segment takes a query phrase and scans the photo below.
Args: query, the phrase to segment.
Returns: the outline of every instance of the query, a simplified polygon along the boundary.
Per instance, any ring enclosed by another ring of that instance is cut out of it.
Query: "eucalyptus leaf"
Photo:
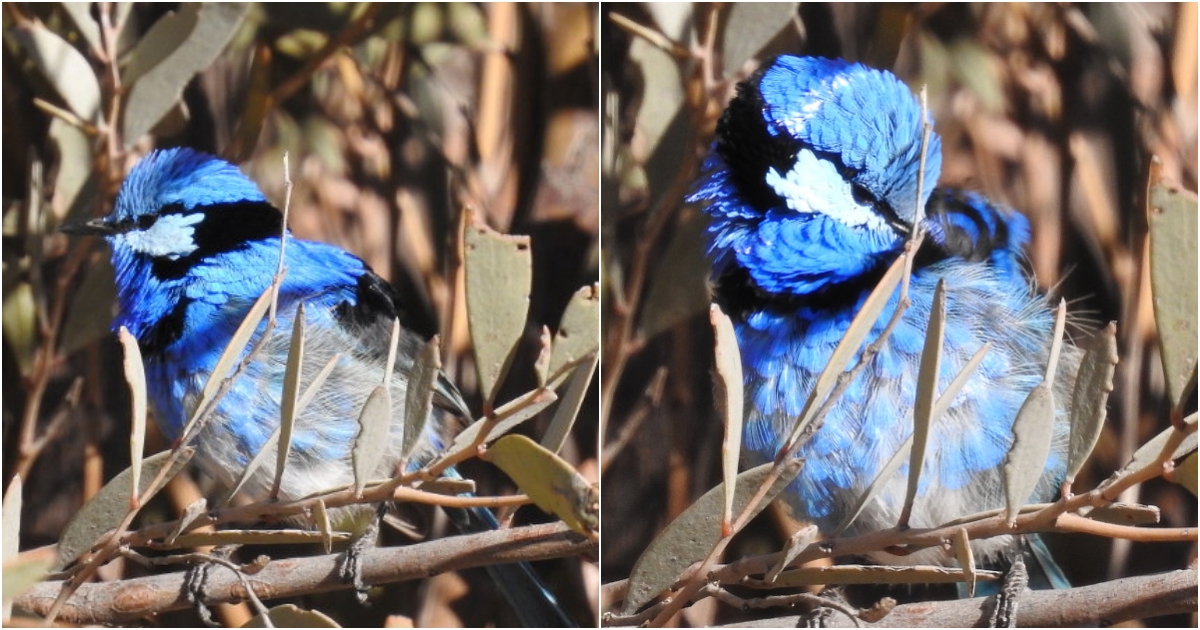
[[[1110,322],[1105,328],[1097,332],[1088,342],[1078,371],[1072,396],[1068,461],[1065,480],[1071,484],[1094,448],[1102,430],[1106,417],[1108,395],[1113,389],[1113,377],[1118,359],[1115,322]]]
[[[132,471],[126,469],[112,478],[95,496],[76,513],[63,531],[57,545],[58,560],[54,570],[59,570],[93,547],[106,532],[118,526],[129,512],[129,499]],[[172,451],[165,451],[146,458],[142,461],[139,494],[144,494],[153,480],[168,462],[172,455]],[[183,448],[164,478],[168,480],[180,471],[190,458],[195,449]]]
[[[295,422],[299,412],[299,392],[305,345],[305,307],[302,301],[297,305],[292,327],[281,395],[279,435],[276,451],[276,465],[271,495],[276,498],[282,481],[291,447]]]
[[[317,611],[305,610],[293,604],[286,604],[270,608],[264,617],[261,613],[248,621],[241,627],[246,628],[337,628],[342,627],[330,617]]]
[[[4,492],[2,513],[4,526],[2,530],[3,543],[2,548],[2,560],[6,562],[17,555],[19,548],[23,499],[23,484],[20,474],[15,474]]]
[[[688,567],[708,556],[722,537],[721,525],[725,491],[722,484],[708,491],[665,527],[640,556],[630,575],[622,614],[632,614],[676,582]],[[735,486],[734,512],[740,514],[768,477],[774,465],[767,463],[738,474]],[[779,475],[751,516],[766,507],[802,470],[802,460],[793,459],[780,464],[782,468]]]
[[[402,448],[401,453],[408,458],[411,450],[423,434],[432,410],[435,383],[441,368],[440,341],[436,336],[423,345],[415,360],[408,382],[405,397],[403,436],[401,440]]]
[[[1040,383],[1030,393],[1022,405],[1013,424],[1014,442],[1003,463],[1003,474],[1005,482],[1006,517],[1010,523],[1014,521],[1020,509],[1028,500],[1041,477],[1049,454],[1056,405],[1053,390],[1044,383]]]
[[[704,233],[708,220],[699,212],[687,211],[680,216],[668,244],[650,280],[648,292],[637,323],[639,336],[648,339],[675,326],[681,321],[702,314],[711,302],[708,280],[710,267],[704,252]]]
[[[21,48],[41,79],[53,89],[68,109],[82,120],[95,123],[99,121],[101,100],[99,82],[91,65],[75,47],[40,23],[26,20],[5,28],[6,39],[11,37]]]
[[[1194,386],[1198,352],[1197,319],[1198,262],[1197,257],[1197,199],[1194,194],[1153,181],[1149,192],[1150,272],[1154,307],[1165,379],[1172,404],[1178,407],[1190,381]]]
[[[566,390],[554,412],[551,422],[544,433],[540,442],[547,449],[556,453],[560,452],[575,422],[591,383],[599,360],[599,353],[594,353],[590,359],[576,366],[569,377]]]
[[[118,337],[124,352],[123,368],[126,381],[129,385],[131,397],[131,420],[130,443],[131,466],[130,491],[130,506],[138,506],[140,499],[140,477],[143,458],[147,411],[147,395],[145,371],[138,341],[124,325],[118,329]]]
[[[786,443],[789,448],[795,448],[797,442],[807,429],[820,405],[833,388],[839,376],[859,353],[864,340],[871,331],[900,284],[905,266],[905,257],[901,256],[895,260],[866,299],[839,342],[809,395],[799,419],[794,425]]]
[[[71,354],[109,335],[113,318],[112,307],[115,301],[115,285],[114,270],[107,255],[101,260],[94,259],[85,269],[79,287],[70,298],[70,305],[66,311],[66,318],[62,331],[60,350],[65,354]],[[7,312],[4,319],[7,326],[8,317]]]
[[[716,409],[723,422],[722,461],[723,487],[725,491],[723,525],[725,535],[732,533],[727,526],[732,524],[735,482],[740,459],[744,408],[744,397],[742,364],[735,331],[731,319],[714,303],[710,308],[709,314],[714,333],[714,401]]]
[[[555,402],[558,398],[554,391],[544,390],[538,390],[509,403],[506,407],[511,405],[517,408],[510,414],[504,414],[502,418],[492,426],[483,442],[493,441],[516,427],[532,418]],[[453,451],[467,446],[475,442],[483,428],[488,424],[488,420],[484,419],[474,422],[456,436],[449,450]],[[501,415],[497,409],[497,416]]]
[[[747,2],[739,2],[730,4],[721,46],[724,76],[728,79],[737,73],[745,63],[761,50],[783,30],[794,28],[798,3],[792,2],[777,2],[769,3]]]
[[[19,369],[23,376],[28,376],[32,367],[33,355],[37,341],[35,333],[36,327],[36,317],[33,290],[29,282],[21,281],[12,286],[5,285],[3,303],[3,319],[2,324],[5,337],[13,351]]]
[[[901,525],[906,525],[917,493],[933,418],[934,402],[937,392],[937,386],[940,375],[943,346],[946,303],[944,280],[939,278],[936,286],[919,367],[917,389],[913,410],[914,421],[909,472]]]
[[[498,380],[506,369],[516,345],[524,330],[529,304],[532,275],[532,261],[529,237],[504,235],[482,225],[473,225],[469,220],[464,237],[467,315],[480,381],[480,388],[485,400],[492,400]]]
[[[159,19],[141,39],[129,55],[123,78],[127,90],[122,101],[123,120],[122,133],[127,146],[131,146],[158,123],[175,105],[187,85],[198,72],[209,67],[237,30],[251,6],[247,3],[185,3],[178,10]]]
[[[532,501],[542,510],[557,516],[573,530],[585,536],[596,537],[599,524],[599,518],[596,494],[587,480],[566,462],[550,451],[522,435],[507,435],[495,442],[483,453],[482,458],[503,470]]]
[[[599,312],[600,300],[598,283],[578,289],[572,297],[564,313],[557,331],[554,336],[548,371],[551,381],[563,369],[577,364],[598,351],[600,338],[599,321]]]
[[[358,419],[359,427],[352,451],[355,493],[359,496],[378,468],[384,455],[389,437],[392,413],[392,404],[390,391],[388,387],[381,385],[374,388],[365,402]]]

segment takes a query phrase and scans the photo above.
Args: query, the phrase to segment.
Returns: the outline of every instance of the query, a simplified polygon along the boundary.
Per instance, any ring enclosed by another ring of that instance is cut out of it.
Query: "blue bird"
[[[170,439],[178,439],[226,345],[255,302],[271,283],[279,262],[283,217],[250,179],[228,162],[185,148],[154,151],[135,165],[121,187],[112,214],[63,229],[70,233],[103,235],[111,246],[119,309],[113,328],[126,327],[139,343],[144,362],[148,392],[159,428]],[[395,290],[360,259],[336,246],[288,237],[285,250],[285,276],[279,292],[277,325],[192,443],[196,449],[193,461],[206,473],[231,488],[278,427],[285,366],[294,319],[303,311],[307,341],[300,383],[311,383],[328,363],[334,366],[316,395],[296,418],[291,449],[278,495],[288,501],[354,482],[351,450],[359,428],[357,418],[372,389],[382,383],[394,319],[408,324]],[[430,459],[444,445],[456,418],[472,417],[457,388],[441,373],[436,380],[433,413],[412,453],[401,453],[404,393],[422,337],[405,326],[401,334],[395,371],[390,380],[395,419],[386,453],[372,478],[390,477],[405,454],[409,471]],[[526,564],[488,567],[523,622],[534,627],[574,625]],[[275,456],[271,454],[242,487],[241,495],[256,501],[267,499],[273,484]],[[497,526],[491,512],[480,508],[473,513],[452,515],[461,526],[478,529]],[[341,512],[343,522],[361,524],[370,507]],[[252,348],[267,330],[264,320],[250,342]]]
[[[986,342],[994,345],[948,411],[933,426],[910,526],[933,527],[972,513],[1005,506],[1001,464],[1013,441],[1011,429],[1019,407],[1044,374],[1053,330],[1053,304],[1038,292],[1021,265],[1031,231],[1027,219],[974,193],[945,189],[930,192],[940,173],[941,145],[936,133],[929,136],[923,190],[917,198],[923,120],[913,92],[891,73],[836,59],[779,56],[743,82],[718,123],[716,137],[690,202],[703,202],[711,220],[707,233],[716,297],[733,319],[743,361],[745,396],[744,450],[751,466],[771,460],[782,447],[814,383],[863,302],[914,231],[918,204],[926,210],[921,222],[927,235],[911,272],[910,307],[882,348],[833,406],[820,429],[797,452],[805,467],[783,496],[797,514],[830,534],[842,523],[879,472],[912,433],[912,414],[920,356],[937,281],[945,280],[947,302],[940,392]],[[844,532],[849,536],[897,525],[909,475],[904,465]],[[1032,500],[1051,500],[1065,472],[1068,424],[1060,403],[1050,456]],[[1012,536],[974,542],[975,555],[987,563],[1010,561],[1017,547]],[[954,563],[947,550],[927,549],[903,558],[880,552],[870,559],[887,564]],[[1055,387],[1058,401],[1068,401],[1078,356],[1066,351]],[[867,338],[877,338],[897,305],[898,291]]]

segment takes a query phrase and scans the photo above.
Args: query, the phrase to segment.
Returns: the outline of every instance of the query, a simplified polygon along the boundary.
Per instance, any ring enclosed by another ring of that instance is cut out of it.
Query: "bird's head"
[[[62,231],[74,234],[96,234],[104,236],[114,248],[114,262],[119,267],[148,262],[154,265],[156,275],[180,274],[197,259],[243,246],[248,240],[280,235],[282,217],[253,182],[231,163],[185,147],[153,151],[136,164],[120,188],[113,211],[109,215],[84,222],[63,226]]]
[[[911,90],[892,74],[847,61],[783,55],[769,62],[741,85],[718,124],[716,140],[705,166],[705,175],[689,200],[708,202],[710,250],[718,276],[738,267],[748,273],[758,290],[776,294],[808,294],[861,276],[887,262],[911,231],[916,207],[922,131],[921,109]],[[940,173],[940,139],[931,132],[927,150],[922,208]]]

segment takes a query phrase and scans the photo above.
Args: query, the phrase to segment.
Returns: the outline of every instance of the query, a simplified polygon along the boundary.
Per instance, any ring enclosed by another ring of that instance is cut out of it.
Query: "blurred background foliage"
[[[70,240],[54,231],[64,222],[106,214],[128,167],[152,148],[186,145],[238,162],[278,206],[283,207],[285,152],[293,182],[290,223],[296,237],[335,243],[358,255],[398,288],[428,334],[442,331],[446,370],[478,409],[454,240],[464,207],[471,206],[496,230],[531,235],[534,264],[532,302],[526,336],[535,341],[542,324],[555,328],[572,293],[598,279],[598,93],[595,5],[284,3],[259,4],[5,3],[3,65],[4,482],[19,472],[25,481],[21,549],[54,543],[65,522],[108,478],[128,465],[128,402],[111,325],[115,296],[107,249],[94,239]],[[417,625],[512,625],[513,619],[479,572],[436,577],[427,584],[392,585],[386,605],[344,607],[343,622],[378,626],[387,614],[415,614]],[[584,560],[547,561],[541,571],[578,621],[595,620],[595,567]],[[563,454],[594,482],[598,474],[596,438],[597,393],[592,391]],[[180,477],[144,513],[144,519],[168,519],[206,489]],[[471,469],[494,481],[480,485],[483,494],[508,491],[501,473]],[[136,574],[139,569],[115,562],[100,573],[106,580]],[[532,388],[533,371],[509,381],[514,393]],[[231,607],[220,612],[225,623],[236,623],[246,611]],[[160,617],[158,624],[195,624],[194,616]],[[524,508],[516,520],[549,519],[533,508]],[[147,452],[167,447],[159,436]],[[69,389],[82,376],[82,391]]]
[[[602,15],[603,165],[603,364],[602,580],[607,584],[625,578],[655,533],[718,481],[722,427],[712,403],[712,346],[701,217],[681,200],[694,180],[720,114],[737,84],[770,56],[785,53],[844,58],[891,70],[916,90],[924,83],[944,154],[940,184],[975,189],[1024,213],[1034,225],[1030,259],[1040,286],[1068,299],[1076,336],[1116,319],[1121,353],[1106,428],[1075,490],[1090,489],[1127,461],[1136,448],[1170,424],[1147,269],[1147,175],[1152,155],[1161,159],[1165,178],[1195,192],[1197,183],[1197,4],[1172,4],[753,4],[606,4]],[[1138,544],[1086,536],[1053,536],[1050,544],[1074,585],[1183,567],[1197,558],[1193,544]],[[1121,499],[1161,507],[1163,526],[1195,527],[1197,498],[1179,486],[1156,478]],[[778,550],[793,525],[765,514],[731,547],[731,558]],[[743,614],[709,600],[685,610],[682,623],[701,626],[741,619]],[[1165,618],[1150,623],[1194,625],[1194,619]]]

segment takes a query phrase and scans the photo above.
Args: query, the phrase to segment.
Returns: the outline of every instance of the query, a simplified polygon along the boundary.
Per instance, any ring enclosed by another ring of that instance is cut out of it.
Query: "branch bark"
[[[1098,584],[1062,590],[1024,591],[1016,618],[1019,627],[1077,627],[1095,625],[1108,626],[1125,621],[1172,614],[1194,613],[1197,609],[1197,568],[1192,568],[1152,575],[1123,578]],[[970,627],[986,626],[996,597],[977,598],[936,602],[921,602],[896,606],[887,616],[874,624],[860,620],[857,626],[853,620],[837,612],[822,619],[826,627]],[[806,619],[793,615],[730,625],[725,627],[800,627]]]
[[[586,540],[560,523],[506,529],[452,537],[401,547],[375,548],[364,553],[363,580],[370,585],[425,578],[442,572],[510,562],[531,561],[579,555],[597,555],[599,543]],[[111,582],[83,584],[62,609],[57,621],[76,624],[121,624],[159,613],[188,608],[184,590],[185,571]],[[319,556],[276,560],[245,578],[262,600],[346,589],[352,586],[338,577],[339,553]],[[235,602],[247,599],[243,583],[231,570],[213,567],[205,588],[206,604]],[[14,600],[14,610],[44,616],[63,587],[63,581],[44,582]]]

